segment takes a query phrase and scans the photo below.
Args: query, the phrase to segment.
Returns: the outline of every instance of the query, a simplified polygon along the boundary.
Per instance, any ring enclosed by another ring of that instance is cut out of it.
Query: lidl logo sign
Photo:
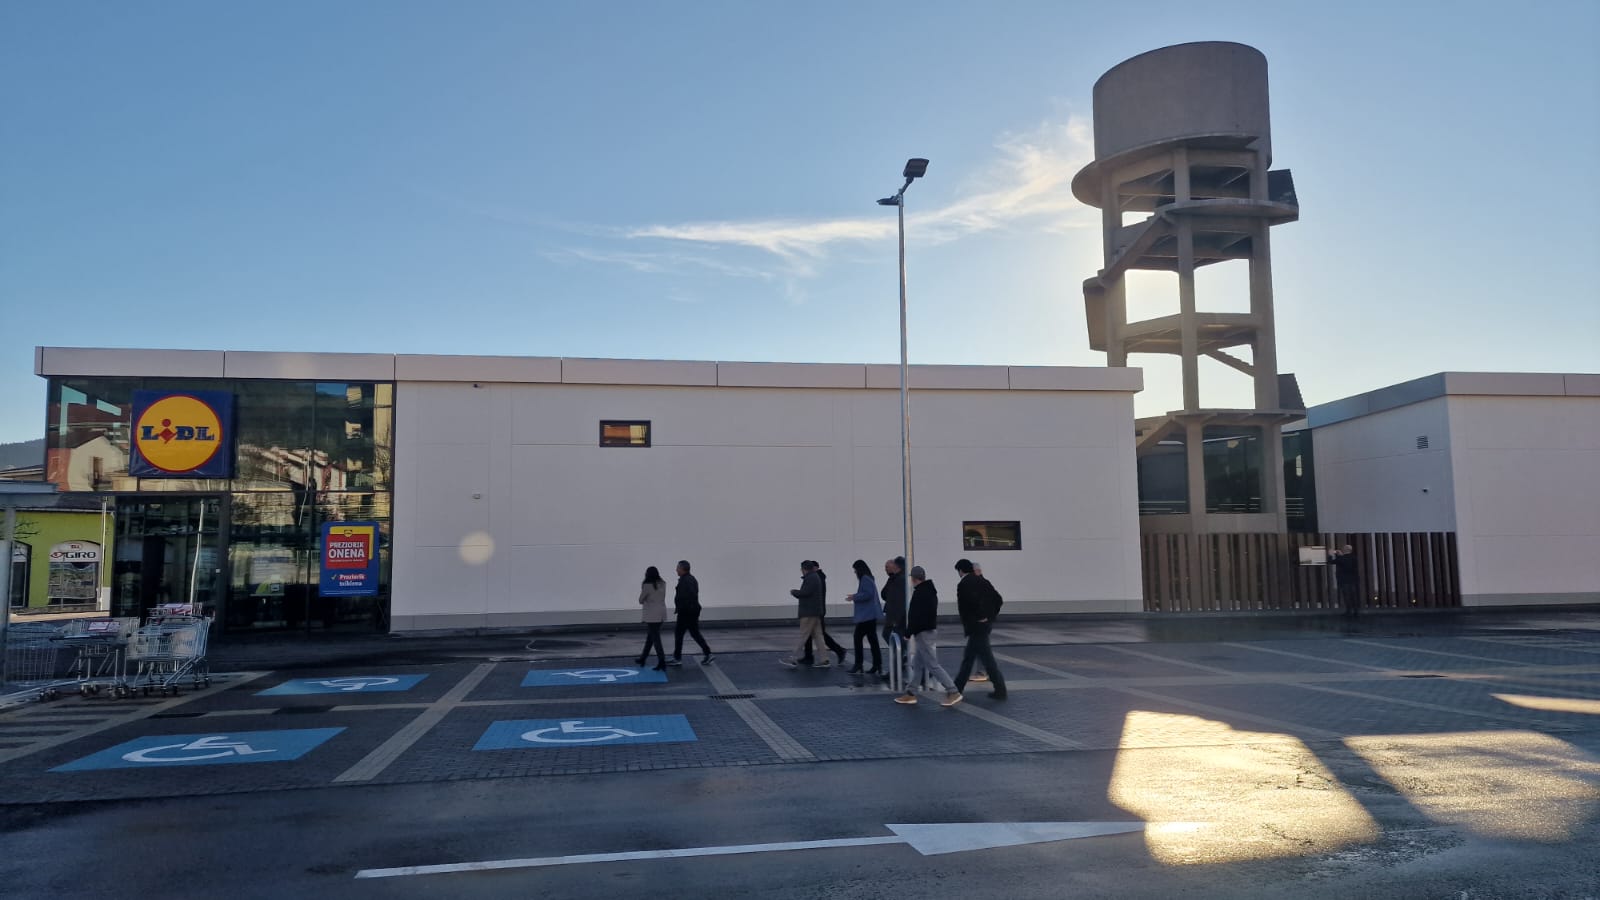
[[[326,522],[323,526],[323,548],[321,558],[320,593],[323,597],[340,596],[375,596],[379,588],[379,525],[374,522]]]
[[[227,478],[232,476],[233,395],[227,392],[203,391],[172,393],[153,391],[135,391],[133,395],[133,428],[130,474],[142,477],[182,477]]]

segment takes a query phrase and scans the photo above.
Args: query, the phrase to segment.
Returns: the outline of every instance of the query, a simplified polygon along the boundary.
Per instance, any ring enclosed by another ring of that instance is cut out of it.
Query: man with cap
[[[907,680],[905,693],[894,698],[898,704],[915,705],[918,701],[914,686],[931,677],[947,692],[941,706],[950,707],[962,702],[963,697],[949,674],[939,662],[937,656],[937,592],[933,583],[927,580],[922,566],[913,566],[909,573],[913,588],[905,628],[911,640],[910,676]]]
[[[996,662],[990,643],[990,634],[1003,602],[1001,595],[984,577],[974,573],[974,563],[962,558],[954,566],[960,577],[957,588],[958,611],[967,639],[961,665],[955,678],[957,691],[964,691],[975,662],[981,661],[993,685],[992,698],[1002,700],[1008,696],[1004,677]]]

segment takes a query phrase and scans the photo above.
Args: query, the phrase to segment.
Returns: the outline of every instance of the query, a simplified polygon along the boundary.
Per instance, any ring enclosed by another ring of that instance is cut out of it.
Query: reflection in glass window
[[[1137,478],[1140,515],[1176,515],[1189,513],[1186,449],[1185,435],[1179,430],[1146,449],[1137,459]]]
[[[133,480],[127,476],[131,433],[131,395],[136,383],[127,379],[54,379],[49,382],[46,479],[66,491],[134,490]]]
[[[963,523],[963,545],[965,550],[1021,550],[1020,521],[968,521]]]
[[[1231,514],[1261,513],[1262,506],[1263,428],[1255,426],[1209,425],[1203,429],[1204,450],[1203,454],[1207,512]]]
[[[600,447],[651,447],[650,421],[633,421],[612,420],[600,422]]]

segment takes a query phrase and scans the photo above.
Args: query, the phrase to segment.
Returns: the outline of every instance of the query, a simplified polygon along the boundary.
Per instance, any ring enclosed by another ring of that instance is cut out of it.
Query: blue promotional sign
[[[312,694],[397,692],[408,691],[424,679],[426,675],[363,675],[359,676],[340,676],[321,679],[293,679],[257,693],[257,696],[307,695]]]
[[[698,738],[683,715],[662,716],[602,717],[587,719],[497,721],[491,724],[474,747],[475,751],[533,748],[552,748],[654,743],[697,742]]]
[[[345,729],[335,727],[315,729],[148,736],[129,741],[55,768],[53,772],[73,772],[112,769],[243,764],[289,761],[298,759]]]
[[[380,530],[377,522],[324,522],[322,530],[322,549],[320,571],[320,597],[376,596],[379,591],[379,562]]]
[[[598,685],[646,683],[664,683],[668,680],[664,672],[630,667],[614,667],[610,668],[580,668],[556,670],[533,670],[528,672],[521,683],[522,687],[549,686]]]
[[[234,462],[234,395],[223,391],[172,392],[137,390],[132,392],[132,426],[129,475],[150,478],[232,478]]]

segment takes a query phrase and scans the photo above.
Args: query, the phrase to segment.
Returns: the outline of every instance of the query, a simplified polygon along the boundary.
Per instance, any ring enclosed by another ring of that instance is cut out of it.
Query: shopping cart
[[[85,696],[96,694],[108,688],[114,697],[123,698],[131,694],[126,678],[126,648],[139,623],[138,618],[98,618],[75,620],[67,624],[60,636],[62,648],[76,651],[68,671],[75,680],[79,693]]]
[[[127,661],[135,671],[128,683],[128,691],[140,690],[147,696],[152,690],[176,694],[183,679],[188,678],[196,689],[211,683],[206,658],[210,618],[190,616],[166,616],[152,621],[132,632],[127,647]]]
[[[62,682],[58,677],[57,658],[61,643],[59,639],[63,626],[54,622],[37,622],[25,623],[11,622],[5,632],[4,657],[4,676],[0,683],[0,706],[26,701],[56,699]]]

